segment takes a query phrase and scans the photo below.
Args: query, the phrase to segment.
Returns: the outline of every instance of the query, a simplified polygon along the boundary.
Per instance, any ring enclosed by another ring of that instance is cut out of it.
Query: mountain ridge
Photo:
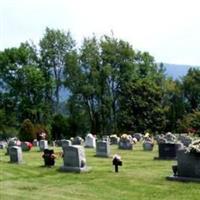
[[[199,68],[200,70],[200,66],[185,65],[177,64],[163,63],[163,65],[165,69],[165,74],[168,76],[172,77],[174,79],[180,79],[187,74],[188,70],[191,68]]]

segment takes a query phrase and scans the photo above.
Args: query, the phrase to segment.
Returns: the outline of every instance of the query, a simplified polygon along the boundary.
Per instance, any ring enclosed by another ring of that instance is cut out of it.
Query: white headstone
[[[94,148],[96,147],[96,139],[92,134],[88,134],[85,139],[85,147]]]
[[[34,147],[38,147],[39,146],[39,142],[35,139],[33,141],[33,145]]]
[[[48,149],[48,141],[46,140],[41,140],[40,139],[39,144],[40,151],[44,151],[44,149]]]

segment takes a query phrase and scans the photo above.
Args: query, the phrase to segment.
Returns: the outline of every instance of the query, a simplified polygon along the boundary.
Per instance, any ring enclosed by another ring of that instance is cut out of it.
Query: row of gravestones
[[[177,145],[173,144],[160,144],[159,147],[159,154],[160,158],[175,158],[177,152],[178,164],[178,169],[174,168],[178,171],[178,178],[187,178],[186,181],[188,178],[200,178],[200,158],[198,154],[187,154],[182,150],[177,151]],[[64,154],[63,157],[64,161],[64,165],[59,169],[62,171],[72,171],[79,172],[88,171],[89,169],[86,164],[86,159],[84,149],[82,146],[78,145],[71,145],[67,146],[63,146],[63,150]],[[13,162],[21,163],[22,161],[22,152],[20,147],[14,146],[10,148],[10,161]],[[109,150],[109,143],[105,141],[102,141],[97,143],[97,147],[98,151],[97,156],[105,156],[105,150]],[[175,178],[177,178],[176,173],[175,171]]]
[[[86,160],[85,153],[83,146],[77,145],[68,145],[63,146],[63,156],[64,164],[61,168],[60,167],[61,171],[73,171],[77,172],[88,171],[89,169],[86,164]],[[10,162],[13,163],[22,163],[23,159],[22,158],[22,151],[21,147],[17,146],[13,146],[9,148]],[[108,142],[104,141],[99,141],[98,143],[97,141],[96,156],[103,157],[109,157],[110,155],[110,147]]]

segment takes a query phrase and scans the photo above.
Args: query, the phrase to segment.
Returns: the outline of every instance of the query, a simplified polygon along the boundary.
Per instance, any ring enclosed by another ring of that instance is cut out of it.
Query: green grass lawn
[[[35,147],[29,152],[23,152],[23,157],[24,163],[19,165],[9,163],[9,157],[5,155],[5,150],[0,150],[0,200],[84,200],[155,200],[159,199],[166,200],[199,200],[200,196],[200,184],[196,183],[187,183],[168,181],[164,178],[172,173],[171,166],[176,161],[168,161],[152,160],[158,154],[157,147],[151,152],[143,152],[141,143],[138,143],[132,151],[126,150],[119,150],[116,146],[112,146],[112,155],[116,153],[121,155],[123,162],[123,166],[119,168],[119,173],[114,173],[114,169],[112,165],[112,158],[101,158],[95,157],[95,149],[86,149],[87,164],[92,167],[92,171],[88,173],[84,173],[80,174],[76,173],[65,173],[57,171],[63,162],[61,157],[57,158],[55,167],[49,168],[42,167],[43,161],[40,151],[39,153]],[[61,152],[61,148],[55,148],[55,152],[57,153]]]

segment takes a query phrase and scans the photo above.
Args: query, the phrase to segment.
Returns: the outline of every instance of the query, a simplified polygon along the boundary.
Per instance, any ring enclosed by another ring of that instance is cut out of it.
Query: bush
[[[199,134],[200,136],[200,111],[195,111],[192,113],[190,113],[184,116],[182,120],[178,122],[178,131],[181,132],[190,132],[194,134]]]
[[[25,119],[22,124],[18,135],[20,140],[23,141],[25,141],[32,142],[36,137],[34,130],[34,126],[32,122],[30,121],[32,120],[26,119]]]
[[[48,135],[49,132],[46,126],[42,124],[36,124],[34,128],[34,133],[37,139],[38,140],[42,140],[43,139],[48,140],[49,138],[49,133]]]

